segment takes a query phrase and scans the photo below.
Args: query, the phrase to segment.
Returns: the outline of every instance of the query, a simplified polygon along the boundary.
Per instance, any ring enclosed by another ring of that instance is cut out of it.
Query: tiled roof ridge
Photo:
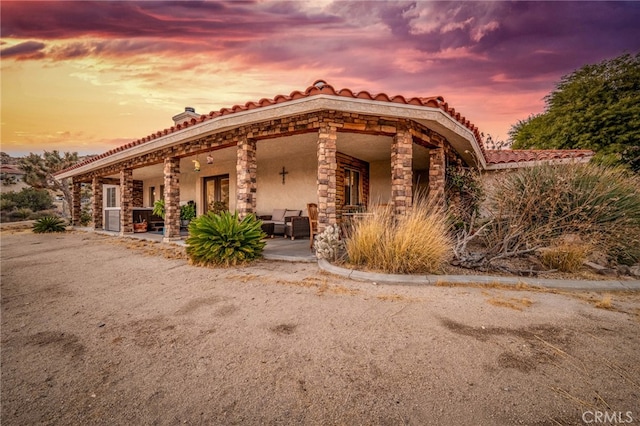
[[[586,149],[519,149],[514,150],[508,149],[503,150],[484,150],[485,158],[488,164],[512,163],[548,160],[575,159],[594,156],[594,151]]]
[[[296,90],[287,95],[276,95],[273,99],[263,98],[256,102],[250,101],[242,105],[237,104],[230,108],[222,108],[217,111],[212,111],[205,115],[201,115],[199,119],[193,118],[123,145],[87,159],[57,173],[67,172],[128,149],[184,129],[202,122],[222,116],[291,101],[321,94],[351,98],[429,107],[441,109],[465,127],[472,131],[483,153],[485,152],[478,128],[453,108],[449,106],[442,96],[426,97],[415,97],[407,98],[401,95],[390,96],[385,93],[381,93],[374,95],[367,91],[362,91],[355,93],[350,89],[344,88],[337,91],[324,80],[317,80],[303,92]]]

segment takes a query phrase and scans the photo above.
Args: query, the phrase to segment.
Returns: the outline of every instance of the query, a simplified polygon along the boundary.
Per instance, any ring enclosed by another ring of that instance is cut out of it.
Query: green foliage
[[[547,108],[543,114],[532,116],[513,125],[509,133],[514,149],[530,148],[549,149],[590,149],[596,152],[595,162],[605,165],[625,165],[636,172],[640,171],[637,148],[640,144],[640,53],[633,56],[628,54],[593,65],[587,65],[572,73],[563,77],[554,91],[545,98]]]
[[[81,226],[87,226],[93,219],[91,211],[85,206],[83,206],[81,210],[80,219],[79,217],[79,222]]]
[[[47,210],[53,207],[53,199],[47,190],[27,187],[18,192],[12,191],[5,193],[1,193],[0,198],[2,200],[8,200],[14,203],[16,208],[23,208],[35,211]]]
[[[15,207],[16,209],[17,203],[11,199],[7,199],[4,198],[0,199],[0,211],[4,211],[7,212],[12,211]]]
[[[11,218],[17,220],[27,220],[33,213],[32,209],[26,208],[19,208],[10,213]]]
[[[180,207],[180,220],[185,220],[190,221],[196,217],[195,205],[191,202]]]
[[[59,189],[59,185],[55,181],[53,174],[77,163],[79,159],[77,153],[72,153],[66,152],[63,154],[56,150],[51,151],[45,151],[42,156],[32,153],[25,157],[19,160],[20,168],[25,172],[24,181],[32,187],[37,188]]]
[[[214,201],[216,202],[211,202],[209,205],[209,211],[218,214],[229,210],[226,202],[222,201]]]
[[[629,176],[624,170],[584,164],[562,165],[550,165],[546,164],[501,175],[497,178],[491,195],[489,208],[493,217],[493,223],[485,236],[488,247],[496,253],[515,252],[539,246],[549,246],[559,237],[565,234],[576,234],[595,248],[601,250],[620,263],[632,264],[640,260],[640,187],[637,176]]]
[[[0,174],[0,180],[2,183],[2,185],[12,185],[17,183],[17,180],[15,176],[4,173]]]
[[[187,246],[186,251],[192,262],[201,265],[234,265],[250,261],[260,257],[265,244],[262,240],[266,235],[261,228],[262,222],[253,215],[249,215],[240,220],[237,211],[233,215],[229,212],[222,212],[218,214],[210,212],[191,221],[189,228],[189,236],[186,241]]]
[[[51,216],[47,216],[37,220],[33,226],[33,232],[36,233],[64,232],[66,230],[66,226],[65,221],[60,218]]]
[[[456,167],[450,166],[446,172],[445,187],[449,209],[449,213],[452,217],[455,224],[459,226],[469,223],[473,214],[478,213],[481,204],[485,196],[480,174],[477,170],[468,168]]]
[[[48,189],[56,191],[61,191],[66,201],[65,205],[67,209],[72,205],[72,197],[70,187],[70,183],[68,179],[60,181],[55,178],[54,174],[71,166],[77,163],[79,159],[77,153],[72,153],[66,152],[62,154],[56,150],[51,151],[45,151],[42,156],[32,153],[18,161],[19,166],[25,173],[24,178],[24,182],[34,188],[41,189]]]
[[[153,215],[161,217],[163,219],[165,219],[165,203],[164,199],[159,199],[154,202],[153,210],[152,213]]]

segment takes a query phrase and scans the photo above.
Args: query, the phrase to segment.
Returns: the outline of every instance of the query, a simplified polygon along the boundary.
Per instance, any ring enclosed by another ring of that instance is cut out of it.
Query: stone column
[[[92,181],[92,187],[93,201],[92,205],[94,229],[103,229],[103,183],[101,178],[94,177]]]
[[[240,217],[243,218],[249,214],[256,212],[257,171],[256,140],[247,138],[246,135],[241,135],[237,147],[237,155],[236,174],[237,180],[236,199],[237,203],[236,207]]]
[[[180,184],[179,180],[180,176],[180,159],[176,157],[171,157],[164,160],[164,195],[165,207],[164,230],[164,236],[163,241],[172,241],[180,239]]]
[[[438,206],[445,207],[445,156],[443,147],[432,149],[429,150],[429,184],[428,197],[430,202],[435,202]]]
[[[329,225],[337,224],[336,209],[337,190],[336,183],[337,161],[336,157],[337,147],[337,130],[336,126],[329,123],[322,123],[318,131],[317,154],[318,160],[317,183],[318,213],[318,229],[320,233]]]
[[[399,128],[393,139],[391,147],[391,171],[392,175],[391,198],[394,208],[395,214],[400,215],[405,214],[412,204],[412,166],[413,144],[411,133],[406,129]]]
[[[81,182],[77,182],[73,181],[72,188],[72,198],[71,203],[72,201],[71,215],[72,225],[76,226],[80,225],[81,209],[81,192],[82,186]]]
[[[125,169],[120,171],[120,235],[133,233],[133,184],[132,169]]]

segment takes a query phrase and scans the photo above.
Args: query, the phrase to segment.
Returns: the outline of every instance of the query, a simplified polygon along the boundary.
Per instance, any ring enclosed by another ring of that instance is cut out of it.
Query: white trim
[[[64,179],[112,165],[127,159],[147,154],[158,150],[245,125],[271,120],[277,117],[284,117],[326,110],[333,110],[416,120],[428,121],[430,127],[447,138],[472,149],[475,157],[480,160],[482,167],[486,169],[486,162],[475,139],[474,133],[444,111],[438,108],[371,100],[344,97],[332,95],[321,94],[276,104],[216,117],[172,133],[113,154],[72,170],[57,175],[56,179]],[[466,152],[458,152],[464,157]]]

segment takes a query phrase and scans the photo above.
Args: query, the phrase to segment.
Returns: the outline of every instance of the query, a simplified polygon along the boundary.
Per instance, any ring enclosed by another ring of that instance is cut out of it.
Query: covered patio
[[[318,231],[341,221],[343,214],[367,208],[371,204],[390,204],[396,214],[401,215],[412,207],[414,190],[420,189],[441,206],[447,202],[445,182],[448,168],[477,167],[486,170],[503,167],[499,161],[491,163],[497,156],[483,147],[478,129],[446,103],[442,97],[404,97],[336,89],[319,79],[303,92],[299,91],[200,115],[192,107],[173,117],[175,125],[87,160],[56,174],[56,179],[72,179],[73,204],[72,217],[74,225],[79,223],[81,212],[81,190],[83,185],[90,185],[93,192],[93,224],[95,230],[116,230],[121,235],[133,234],[135,221],[152,208],[156,200],[164,199],[165,209],[163,241],[181,240],[180,207],[187,203],[195,203],[197,216],[204,214],[215,206],[238,212],[241,218],[249,214],[269,215],[276,209],[295,210],[304,216],[308,202],[318,205]]]

